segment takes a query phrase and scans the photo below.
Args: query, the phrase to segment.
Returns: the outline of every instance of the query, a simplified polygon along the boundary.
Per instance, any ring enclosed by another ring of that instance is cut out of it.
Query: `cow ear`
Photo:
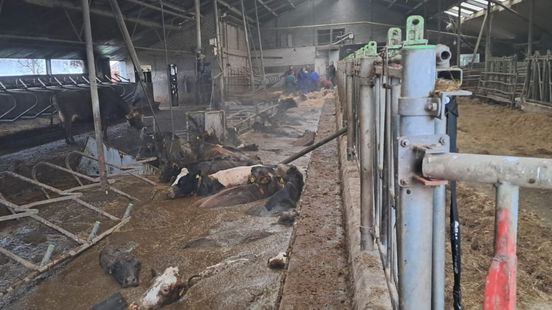
[[[132,116],[129,112],[129,114],[126,114],[125,116],[127,120],[129,120],[133,117]]]

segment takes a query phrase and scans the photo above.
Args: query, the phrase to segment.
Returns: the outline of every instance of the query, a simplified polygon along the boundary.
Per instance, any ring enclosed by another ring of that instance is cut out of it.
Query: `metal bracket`
[[[418,15],[414,15],[407,18],[406,33],[406,38],[403,45],[427,45],[428,41],[427,39],[424,39],[424,18]]]
[[[443,105],[441,101],[438,97],[425,97],[413,98],[403,97],[399,99],[399,115],[404,116],[433,116],[441,119]]]
[[[399,185],[402,187],[408,187],[417,182],[421,183],[426,186],[437,186],[447,184],[448,181],[428,179],[422,176],[422,160],[426,154],[440,154],[449,152],[449,137],[446,135],[425,135],[424,136],[398,137],[398,175]]]

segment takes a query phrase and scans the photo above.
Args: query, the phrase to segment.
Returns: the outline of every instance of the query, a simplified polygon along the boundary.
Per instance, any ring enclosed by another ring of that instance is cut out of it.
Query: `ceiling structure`
[[[84,41],[80,0],[0,0],[0,57],[57,58],[82,58]],[[163,27],[168,35],[193,29],[195,22],[194,0],[118,0],[130,33],[138,50],[160,52],[150,47],[163,40]],[[124,46],[108,0],[89,0],[94,41],[98,52],[115,58],[124,56]],[[248,22],[254,24],[256,20],[254,1],[257,1],[258,16],[261,23],[294,8],[306,0],[244,0]],[[236,22],[241,21],[241,0],[218,0],[220,14],[232,17]],[[202,16],[213,10],[213,0],[200,0]],[[187,51],[168,51],[172,53]]]

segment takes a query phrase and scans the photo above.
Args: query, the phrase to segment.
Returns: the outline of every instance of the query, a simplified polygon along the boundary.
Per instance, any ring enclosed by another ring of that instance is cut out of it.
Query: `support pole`
[[[203,98],[200,87],[201,83],[201,73],[203,65],[202,54],[201,26],[200,7],[201,5],[200,0],[195,0],[195,8],[196,42],[196,68],[195,72],[196,76],[196,82],[195,89],[196,99],[197,103],[203,103]]]
[[[157,131],[160,131],[159,126],[153,108],[152,102],[153,98],[150,98],[145,86],[143,79],[144,78],[142,72],[141,65],[129,32],[124,21],[123,15],[121,10],[118,4],[117,0],[108,0],[111,6],[116,20],[119,28],[122,34],[126,46],[134,66],[135,71],[139,73],[138,75],[139,79],[135,82],[139,83],[143,91],[149,107],[151,113],[155,123],[157,127]]]
[[[355,125],[353,106],[353,74],[352,76],[353,60],[347,60],[345,64],[345,82],[346,116],[348,129],[347,134],[347,156],[348,160],[352,160],[354,157],[354,149],[355,139],[354,134],[355,130],[356,123]]]
[[[495,243],[495,252],[486,281],[484,310],[516,310],[517,258],[516,252],[519,198],[519,187],[506,183],[501,183],[497,185],[496,194],[496,212]]]
[[[95,135],[97,150],[100,182],[102,190],[107,192],[109,185],[105,159],[101,119],[98,90],[96,78],[96,74],[91,26],[90,17],[90,10],[88,0],[82,0],[83,23],[84,27],[86,46],[88,73],[90,84],[90,90],[93,114]]]
[[[360,99],[358,108],[360,125],[359,140],[360,175],[361,197],[361,208],[360,213],[361,219],[361,250],[374,250],[374,244],[375,225],[374,206],[374,181],[375,177],[374,168],[375,150],[376,146],[375,119],[376,94],[370,78],[374,65],[375,57],[366,57],[361,59],[360,70],[359,76],[361,80],[360,93]],[[347,126],[354,126],[354,123]]]
[[[246,17],[247,17],[245,9],[244,0],[240,0],[241,6],[241,11],[243,23],[244,31],[244,35],[246,43],[246,46],[248,58],[248,63],[250,71],[250,87],[252,91],[254,88],[254,76],[252,60],[251,55],[251,51],[249,39],[248,34],[248,28],[247,21]]]
[[[534,12],[535,0],[529,0],[529,16],[528,37],[528,51],[527,55],[528,57],[532,55],[533,53],[533,42],[534,22]]]
[[[488,72],[489,70],[488,66],[489,60],[492,56],[492,46],[491,48],[492,40],[491,36],[492,32],[492,25],[493,15],[491,3],[489,0],[487,3],[487,11],[489,15],[488,18],[486,37],[485,50],[485,72]]]
[[[224,86],[224,70],[223,43],[221,31],[220,26],[220,20],[218,6],[218,0],[213,0],[213,6],[215,21],[215,26],[217,45],[217,49],[220,68],[221,72],[219,86],[220,94],[221,108],[224,109],[224,93],[225,95]]]
[[[266,78],[265,74],[264,59],[262,43],[262,39],[260,27],[259,18],[258,13],[257,0],[254,1],[255,11],[256,23],[258,35],[259,46],[259,50],[261,66],[262,81],[262,85],[265,85],[265,78]]]
[[[458,9],[457,22],[457,34],[456,38],[457,48],[457,60],[456,64],[459,68],[460,67],[461,49],[461,16],[462,8],[461,6],[462,0],[458,0],[457,5]]]
[[[489,13],[490,12],[486,11],[484,17],[479,33],[474,50],[473,55],[472,53],[472,58],[470,62],[470,69],[472,68],[475,61],[476,56],[479,49],[480,44],[485,27],[488,17]]]
[[[288,164],[307,154],[316,149],[320,147],[337,138],[347,132],[347,128],[343,128],[338,131],[330,136],[325,138],[314,144],[289,157],[281,162],[283,164]]]
[[[397,227],[398,233],[398,249],[400,309],[406,310],[421,309],[431,309],[432,299],[432,234],[433,210],[432,206],[433,196],[433,189],[420,183],[401,179],[399,214]],[[402,75],[401,96],[399,103],[399,111],[405,109],[423,111],[427,101],[420,98],[426,98],[435,91],[436,67],[435,46],[423,45],[405,45],[402,50],[403,71]],[[415,139],[416,137],[433,136],[435,131],[434,116],[427,114],[401,112],[399,134],[402,148],[409,148],[408,139]],[[413,171],[417,168],[411,163],[405,162],[399,165],[399,170],[405,168]]]

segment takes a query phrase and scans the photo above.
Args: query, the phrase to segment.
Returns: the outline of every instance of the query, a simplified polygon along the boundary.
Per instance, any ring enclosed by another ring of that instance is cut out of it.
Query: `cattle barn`
[[[96,310],[203,309],[394,309],[403,310],[480,309],[491,310],[552,309],[552,32],[550,0],[0,0],[0,309],[92,309]]]

